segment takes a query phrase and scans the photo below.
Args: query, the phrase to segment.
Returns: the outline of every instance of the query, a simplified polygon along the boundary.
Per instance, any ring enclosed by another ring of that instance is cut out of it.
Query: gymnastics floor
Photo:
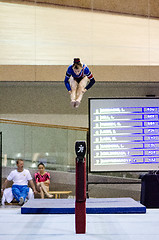
[[[91,198],[86,200],[86,213],[89,214],[116,214],[120,213],[121,214],[142,213],[146,213],[146,207],[131,198]],[[74,214],[75,212],[75,199],[33,199],[31,200],[30,200],[21,207],[21,214]]]

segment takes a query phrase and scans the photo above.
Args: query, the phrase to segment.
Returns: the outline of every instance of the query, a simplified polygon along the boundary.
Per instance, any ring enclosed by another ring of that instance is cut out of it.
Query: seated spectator
[[[38,170],[40,170],[36,173],[35,174],[35,178],[37,189],[40,193],[42,199],[44,199],[44,197],[45,195],[50,198],[54,197],[52,196],[54,195],[49,194],[50,177],[50,174],[49,173],[45,171],[45,166],[42,162],[38,164]]]
[[[12,188],[10,186],[9,188],[5,188],[3,192],[2,201],[2,205],[5,205],[6,201],[8,203],[15,202],[13,201],[17,199],[14,199],[14,197],[12,192]],[[29,191],[25,201],[30,199],[34,199],[34,194],[31,188],[29,186]]]
[[[31,186],[33,190],[34,193],[37,193],[36,189],[34,184],[30,173],[29,170],[24,169],[24,162],[22,159],[18,159],[16,163],[17,165],[17,169],[12,171],[11,172],[8,176],[4,183],[2,187],[2,191],[4,191],[6,187],[9,182],[9,181],[13,181],[12,189],[12,193],[14,197],[19,203],[19,205],[23,205],[27,198],[29,192],[28,181]]]

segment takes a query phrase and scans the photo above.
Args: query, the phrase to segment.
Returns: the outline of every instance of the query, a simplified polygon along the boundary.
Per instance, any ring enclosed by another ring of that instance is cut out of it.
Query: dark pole
[[[89,198],[88,188],[88,184],[89,178],[88,180],[89,168],[89,157],[90,155],[88,157],[89,152],[90,154],[90,149],[89,146],[90,148],[89,135],[89,130],[87,133],[87,153],[86,157],[87,155],[86,160],[86,197]]]
[[[77,157],[76,158],[76,192],[75,211],[75,222],[76,234],[84,234],[86,231],[86,160],[85,156],[86,148],[86,143],[83,141],[78,141],[77,143],[76,141],[75,149]]]

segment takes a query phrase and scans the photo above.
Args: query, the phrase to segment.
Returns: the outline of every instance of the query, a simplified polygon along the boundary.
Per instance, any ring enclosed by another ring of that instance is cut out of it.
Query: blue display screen
[[[90,171],[134,171],[157,170],[159,165],[159,98],[133,98],[129,99],[125,98],[124,99],[118,98],[120,99],[89,99],[89,109],[90,137]]]

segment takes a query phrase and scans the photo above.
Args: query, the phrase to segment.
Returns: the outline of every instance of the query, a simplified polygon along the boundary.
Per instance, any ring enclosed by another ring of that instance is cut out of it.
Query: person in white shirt
[[[34,193],[37,193],[36,189],[34,184],[30,173],[29,170],[24,169],[24,162],[22,159],[18,159],[20,160],[17,160],[17,169],[12,171],[11,172],[8,176],[3,185],[2,190],[4,191],[9,181],[13,181],[12,190],[13,195],[14,197],[19,203],[21,206],[25,201],[29,191],[28,183],[28,181],[31,186],[33,190]]]

